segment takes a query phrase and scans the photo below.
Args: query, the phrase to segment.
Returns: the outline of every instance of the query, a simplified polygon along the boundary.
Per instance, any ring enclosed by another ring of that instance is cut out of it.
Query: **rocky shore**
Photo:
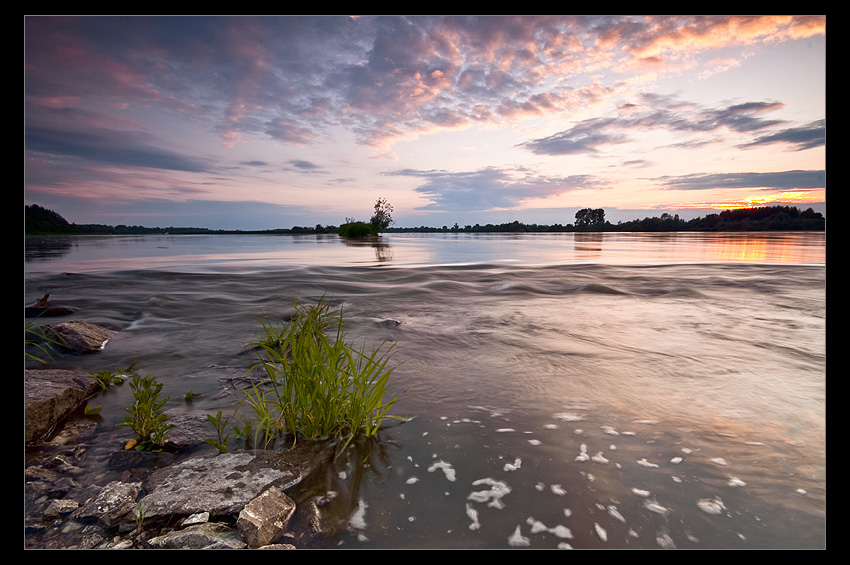
[[[197,453],[211,433],[206,415],[176,412],[169,414],[169,440],[163,451],[150,453],[117,448],[104,456],[92,457],[96,423],[70,416],[102,389],[94,375],[80,370],[25,370],[25,548],[38,549],[151,548],[294,548],[327,547],[329,538],[345,520],[355,502],[339,490],[339,473],[332,472],[335,447],[331,442],[303,442],[294,447],[214,453]],[[111,332],[82,322],[69,322],[47,329],[63,336],[65,343],[81,352],[95,352],[105,346]]]

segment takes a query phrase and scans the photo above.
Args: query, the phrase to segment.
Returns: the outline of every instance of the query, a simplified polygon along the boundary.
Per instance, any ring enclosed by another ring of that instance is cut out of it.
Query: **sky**
[[[71,223],[252,230],[340,224],[349,219],[368,220],[378,197],[391,202],[396,227],[506,223],[571,224],[581,208],[602,208],[611,223],[670,213],[688,219],[728,209],[761,205],[790,205],[825,212],[826,16],[557,16],[399,17],[391,16],[169,17],[25,16],[25,202],[54,210]]]

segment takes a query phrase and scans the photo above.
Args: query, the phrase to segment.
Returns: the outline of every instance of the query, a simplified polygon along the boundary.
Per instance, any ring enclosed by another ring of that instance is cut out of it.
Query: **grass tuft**
[[[261,321],[266,337],[255,345],[263,351],[260,366],[269,378],[269,386],[255,386],[246,393],[246,401],[253,408],[256,418],[255,439],[262,435],[267,445],[279,433],[290,434],[295,438],[310,440],[333,438],[344,439],[346,446],[358,433],[372,438],[377,433],[384,418],[395,418],[387,413],[398,399],[397,395],[388,398],[388,388],[393,368],[388,367],[392,346],[385,348],[386,342],[371,351],[365,348],[357,349],[346,343],[342,309],[335,310],[323,299],[315,305],[294,304],[295,314],[289,322],[279,327]]]

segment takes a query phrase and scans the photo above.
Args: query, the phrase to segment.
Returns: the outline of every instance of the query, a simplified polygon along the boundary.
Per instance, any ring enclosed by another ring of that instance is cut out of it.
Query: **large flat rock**
[[[144,489],[147,494],[140,501],[145,520],[155,521],[183,517],[202,512],[209,512],[212,516],[236,515],[250,502],[271,486],[284,490],[293,487],[329,462],[333,455],[333,450],[324,443],[300,443],[293,449],[282,451],[242,451],[191,458],[155,472],[145,481]]]

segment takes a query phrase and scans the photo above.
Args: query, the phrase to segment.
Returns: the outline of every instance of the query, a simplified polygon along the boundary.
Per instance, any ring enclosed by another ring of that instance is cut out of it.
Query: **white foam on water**
[[[471,504],[467,502],[466,505],[466,515],[470,518],[471,522],[469,526],[469,530],[475,531],[479,529],[481,525],[479,521],[479,517],[478,512]]]
[[[566,494],[566,490],[559,484],[553,484],[550,488],[553,494],[560,496],[564,496]]]
[[[575,460],[580,462],[584,462],[589,460],[589,457],[587,453],[587,448],[586,444],[581,444],[580,449],[580,453],[575,459]]]
[[[455,470],[453,469],[452,465],[441,460],[432,464],[428,469],[429,472],[433,472],[438,469],[442,470],[447,480],[451,482],[455,482],[456,478]]]
[[[702,499],[697,502],[697,506],[706,513],[715,515],[723,513],[725,507],[722,502],[718,497],[714,499]]]
[[[531,533],[534,534],[539,533],[544,531],[548,531],[548,527],[542,522],[533,518],[534,517],[529,517],[525,522],[531,526]]]
[[[595,462],[603,464],[606,464],[610,461],[603,456],[601,451],[594,455],[591,459]]]
[[[573,539],[573,535],[571,531],[568,527],[562,525],[558,525],[549,529],[549,532],[561,539]]]
[[[658,514],[663,515],[667,515],[669,512],[669,510],[656,502],[655,501],[645,500],[643,505],[646,509]]]
[[[513,534],[508,538],[508,544],[512,547],[525,547],[530,546],[530,540],[526,537],[521,534],[520,526],[518,525],[515,530]]]
[[[358,507],[350,518],[348,523],[351,528],[361,530],[366,528],[365,513],[368,506],[363,499],[358,499]]]
[[[626,522],[625,518],[620,513],[616,507],[612,505],[608,505],[607,510],[608,514],[614,518],[624,523]]]
[[[505,482],[496,480],[491,478],[486,478],[477,480],[472,483],[473,486],[486,485],[490,486],[490,490],[475,491],[469,494],[467,499],[474,502],[487,503],[488,506],[500,509],[505,507],[501,499],[512,491]]]
[[[594,523],[594,527],[596,532],[598,536],[603,542],[607,542],[607,531],[603,528],[597,523]]]
[[[521,468],[521,460],[522,459],[518,458],[512,463],[506,463],[504,466],[504,471],[515,471]]]
[[[649,462],[644,458],[636,462],[639,463],[637,464],[650,468],[657,468],[660,467],[656,464]]]

